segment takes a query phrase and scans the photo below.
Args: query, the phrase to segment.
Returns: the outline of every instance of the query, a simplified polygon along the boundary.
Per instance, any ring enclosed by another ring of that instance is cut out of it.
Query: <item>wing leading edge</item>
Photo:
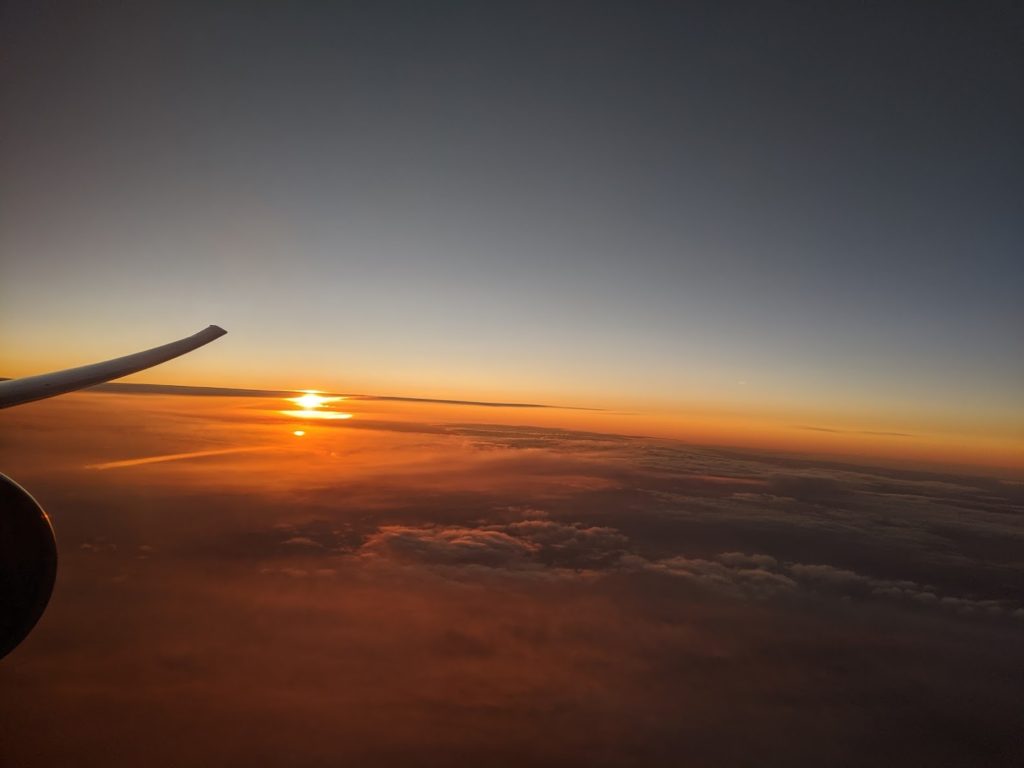
[[[157,365],[197,349],[226,334],[225,329],[212,325],[191,336],[143,351],[106,361],[59,371],[0,382],[0,409],[51,397],[120,378]]]

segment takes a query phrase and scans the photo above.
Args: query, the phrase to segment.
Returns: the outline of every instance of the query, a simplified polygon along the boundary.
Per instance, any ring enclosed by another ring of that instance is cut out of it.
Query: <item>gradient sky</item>
[[[0,101],[5,127],[0,149],[0,334],[5,375],[20,375],[120,354],[184,335],[215,321],[232,333],[214,347],[146,376],[148,381],[554,402],[685,414],[701,408],[848,429],[905,430],[1000,441],[1002,463],[1024,428],[1024,258],[1024,25],[1018,3],[358,3],[6,3],[0,28]]]

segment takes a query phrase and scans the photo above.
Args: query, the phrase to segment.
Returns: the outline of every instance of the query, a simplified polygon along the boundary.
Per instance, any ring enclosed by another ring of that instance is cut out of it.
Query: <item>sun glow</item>
[[[333,410],[327,407],[331,404],[346,399],[340,396],[325,396],[313,391],[305,391],[302,395],[286,399],[290,402],[300,406],[301,410],[284,410],[279,412],[284,415],[300,419],[317,420],[344,420],[352,418],[352,414]],[[305,433],[300,430],[293,433],[298,437]]]
[[[324,396],[312,391],[308,391],[300,396],[287,399],[306,410],[313,410],[321,408],[330,403],[344,399],[340,397],[330,397]]]

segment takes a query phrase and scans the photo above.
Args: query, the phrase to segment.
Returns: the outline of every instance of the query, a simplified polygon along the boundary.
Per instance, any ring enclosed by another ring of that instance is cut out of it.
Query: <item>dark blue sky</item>
[[[234,331],[232,348],[194,370],[201,378],[260,386],[370,387],[453,396],[552,395],[596,401],[741,403],[767,407],[811,406],[853,414],[913,412],[995,429],[1020,428],[1024,361],[1024,210],[1024,16],[1018,3],[244,3],[25,4],[2,11],[2,105],[6,127],[0,153],[0,317],[15,369],[43,359],[42,348],[89,357],[97,338],[154,341],[215,321]]]

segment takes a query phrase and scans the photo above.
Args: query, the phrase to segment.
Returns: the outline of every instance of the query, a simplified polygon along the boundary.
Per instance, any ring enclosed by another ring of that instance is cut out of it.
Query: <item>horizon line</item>
[[[81,391],[133,394],[164,394],[190,396],[283,397],[302,394],[312,391],[327,397],[341,397],[349,399],[369,401],[412,402],[502,408],[570,410],[603,412],[607,409],[534,403],[485,401],[391,395],[379,395],[360,393],[323,392],[316,390],[282,389],[258,389],[246,388],[118,382],[110,382],[90,387]]]

